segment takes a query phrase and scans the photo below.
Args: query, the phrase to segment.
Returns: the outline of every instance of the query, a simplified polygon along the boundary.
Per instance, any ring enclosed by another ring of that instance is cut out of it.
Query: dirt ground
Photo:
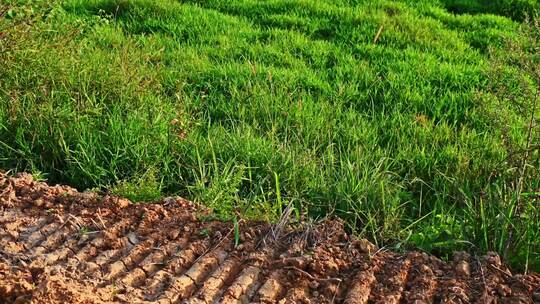
[[[400,254],[378,249],[366,240],[356,239],[347,234],[339,221],[334,220],[300,228],[280,228],[263,223],[240,223],[238,239],[233,224],[211,220],[203,208],[181,198],[171,198],[151,204],[133,204],[125,199],[80,192],[68,187],[46,185],[25,174],[10,178],[0,173],[0,303],[323,303],[540,303],[540,274],[512,274],[495,253],[476,258],[464,253],[456,253],[450,264],[424,253],[416,252]]]

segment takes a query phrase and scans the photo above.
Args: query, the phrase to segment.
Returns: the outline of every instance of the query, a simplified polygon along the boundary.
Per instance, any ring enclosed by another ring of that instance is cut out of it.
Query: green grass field
[[[420,248],[444,257],[454,250],[467,250],[479,254],[491,249],[500,252],[515,268],[540,270],[540,136],[536,104],[540,70],[538,27],[524,19],[537,7],[536,1],[410,0],[392,1],[342,0],[74,0],[52,1],[0,0],[0,169],[34,172],[54,183],[65,183],[81,189],[97,188],[144,202],[174,193],[210,206],[220,218],[230,219],[240,214],[246,218],[276,220],[287,205],[294,206],[298,218],[320,218],[332,213],[346,220],[352,230],[380,244],[403,249]]]

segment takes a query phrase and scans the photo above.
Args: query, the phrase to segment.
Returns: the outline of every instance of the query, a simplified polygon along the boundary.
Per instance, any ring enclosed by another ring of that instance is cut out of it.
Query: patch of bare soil
[[[285,228],[278,236],[275,228],[263,223],[240,223],[240,244],[236,245],[232,223],[198,220],[204,209],[180,198],[165,200],[151,204],[133,204],[125,199],[80,192],[68,187],[46,185],[25,174],[12,178],[0,174],[0,303],[323,303],[540,303],[540,278],[538,274],[521,275],[512,273],[494,253],[477,259],[465,253],[457,253],[453,262],[447,263],[424,253],[412,252],[404,255],[380,250],[367,241],[348,236],[339,220],[326,221],[308,229]]]

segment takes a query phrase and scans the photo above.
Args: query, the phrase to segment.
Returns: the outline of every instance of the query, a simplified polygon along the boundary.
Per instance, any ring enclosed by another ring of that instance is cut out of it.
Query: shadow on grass
[[[494,14],[509,17],[518,21],[523,21],[528,16],[532,16],[540,7],[539,3],[535,0],[445,0],[443,3],[447,10],[455,14],[468,14],[472,15],[479,14]]]

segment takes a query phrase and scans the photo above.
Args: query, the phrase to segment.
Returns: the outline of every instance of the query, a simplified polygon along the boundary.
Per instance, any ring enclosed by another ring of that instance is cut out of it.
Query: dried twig
[[[0,12],[0,18],[4,16],[8,11],[10,8],[9,6],[6,6],[4,10],[3,8]]]
[[[95,221],[93,221],[95,220],[91,218],[92,223],[93,223],[96,228],[99,228],[100,224],[99,226],[98,223]]]
[[[283,232],[290,222],[290,218],[294,209],[291,201],[283,212],[278,221],[275,225],[271,226],[269,232],[265,234],[263,238],[259,241],[258,247],[262,244],[266,244],[267,238],[270,237],[274,242],[282,237]]]
[[[69,219],[67,220],[73,224],[77,229],[81,229],[83,226],[81,222],[78,218],[71,214],[68,214],[68,218],[69,217],[73,219]]]
[[[98,214],[98,219],[99,219],[102,225],[104,230],[108,229],[107,228],[100,214],[101,214],[101,211],[99,207],[98,206],[98,211],[97,216]]]
[[[487,284],[485,278],[484,271],[481,263],[478,258],[479,257],[475,257],[476,261],[480,270],[483,283],[484,289],[484,294],[488,295]]]
[[[381,25],[379,28],[377,33],[375,37],[374,36],[373,44],[376,44],[380,37],[382,33],[384,26],[385,25]]]
[[[490,264],[488,266],[498,271],[507,277],[510,278],[512,277],[512,274],[507,271],[504,270],[494,265]]]
[[[332,298],[331,304],[332,302],[332,304],[335,303],[335,299],[337,295],[341,282],[341,279],[338,283],[337,287]]]

